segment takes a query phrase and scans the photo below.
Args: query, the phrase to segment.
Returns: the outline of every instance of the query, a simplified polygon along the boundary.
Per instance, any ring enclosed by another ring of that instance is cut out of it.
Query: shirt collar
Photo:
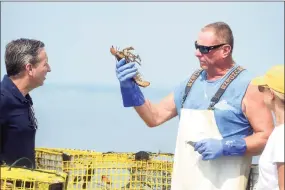
[[[22,103],[27,102],[27,100],[29,101],[32,106],[33,104],[32,99],[28,93],[25,97],[24,97],[22,93],[21,93],[17,87],[10,78],[6,75],[4,75],[2,82],[3,88],[4,88],[12,93],[15,97],[19,99]]]

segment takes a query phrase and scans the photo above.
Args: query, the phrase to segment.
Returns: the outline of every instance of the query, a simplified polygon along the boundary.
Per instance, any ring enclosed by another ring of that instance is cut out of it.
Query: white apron
[[[195,151],[193,146],[186,143],[189,141],[197,142],[205,138],[223,139],[216,124],[213,110],[195,110],[182,108],[181,113],[174,159],[174,164],[171,185],[171,190],[244,190],[246,189],[252,158],[248,156],[223,156],[213,160],[208,160],[206,161],[202,160],[202,155]]]

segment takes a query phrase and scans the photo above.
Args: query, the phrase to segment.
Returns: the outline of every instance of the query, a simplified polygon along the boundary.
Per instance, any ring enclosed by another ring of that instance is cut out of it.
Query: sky
[[[152,85],[142,90],[146,98],[156,103],[171,92],[173,88],[199,67],[199,63],[194,54],[194,43],[200,30],[203,26],[212,22],[223,21],[229,24],[233,31],[235,42],[233,56],[236,62],[247,69],[255,75],[261,75],[272,66],[276,64],[284,64],[284,3],[279,2],[154,2],[149,3],[133,2],[1,2],[1,80],[5,72],[4,55],[6,43],[18,38],[32,38],[44,41],[52,71],[48,74],[44,86],[38,88],[31,92],[39,124],[36,140],[36,147],[51,147],[89,149],[100,151],[133,152],[142,150],[156,152],[174,152],[179,119],[177,117],[156,128],[148,128],[132,108],[123,108],[118,81],[115,74],[115,66],[116,62],[109,50],[112,45],[122,48],[129,46],[133,46],[142,59],[142,64],[139,68],[145,80],[150,81]]]

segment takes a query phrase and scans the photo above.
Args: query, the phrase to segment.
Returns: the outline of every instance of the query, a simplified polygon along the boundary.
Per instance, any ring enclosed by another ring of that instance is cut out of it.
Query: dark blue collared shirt
[[[0,161],[10,165],[18,159],[25,157],[32,161],[33,165],[35,164],[35,137],[37,125],[36,124],[35,119],[32,108],[33,103],[31,98],[29,94],[24,97],[17,87],[6,74],[0,84],[1,88],[0,105],[0,123],[1,129],[0,138],[1,148],[0,157]],[[22,166],[31,167],[31,163],[27,160],[23,159],[16,164],[16,166]]]

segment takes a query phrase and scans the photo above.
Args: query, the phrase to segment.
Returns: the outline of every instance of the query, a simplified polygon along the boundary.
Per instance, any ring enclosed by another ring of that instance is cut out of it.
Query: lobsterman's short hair
[[[234,40],[233,33],[230,27],[227,23],[223,22],[213,22],[215,23],[211,23],[203,27],[202,31],[206,30],[211,29],[213,30],[216,36],[218,41],[221,43],[225,43],[230,45],[231,47],[231,53],[232,53],[234,46]]]

